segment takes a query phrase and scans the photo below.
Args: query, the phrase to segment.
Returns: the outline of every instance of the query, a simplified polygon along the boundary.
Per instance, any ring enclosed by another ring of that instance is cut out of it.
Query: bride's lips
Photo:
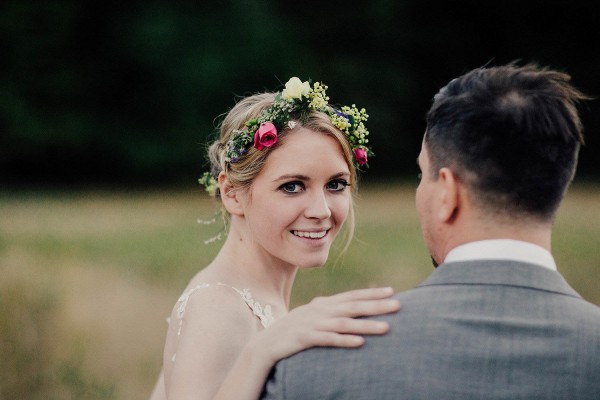
[[[305,239],[309,239],[316,240],[324,238],[328,233],[330,229],[329,227],[329,229],[313,230],[292,230],[290,231],[294,236]]]

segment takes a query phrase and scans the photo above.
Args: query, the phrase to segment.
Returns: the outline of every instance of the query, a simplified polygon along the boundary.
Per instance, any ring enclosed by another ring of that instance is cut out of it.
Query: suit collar
[[[520,262],[504,260],[482,260],[478,261],[471,261],[443,263],[423,282],[419,286],[462,284],[467,285],[493,285],[518,286],[558,293],[580,298],[582,297],[573,289],[569,285],[559,273],[537,265]]]
[[[510,239],[494,239],[492,240],[483,240],[471,242],[453,248],[447,255],[444,262],[472,261],[485,259],[492,260],[508,260],[534,264],[546,267],[555,271],[557,270],[554,258],[548,250],[538,245],[528,242]]]

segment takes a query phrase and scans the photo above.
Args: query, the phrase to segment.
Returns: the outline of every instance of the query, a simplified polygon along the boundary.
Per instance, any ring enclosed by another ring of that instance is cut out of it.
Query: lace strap
[[[237,292],[248,306],[255,316],[259,318],[261,325],[265,328],[269,327],[274,321],[274,319],[270,305],[262,307],[260,303],[254,300],[249,289],[245,289],[241,290],[232,286],[218,282],[215,285],[231,288]],[[202,283],[190,289],[182,294],[178,300],[177,315],[179,320],[178,337],[181,334],[182,322],[186,307],[189,299],[197,290],[209,287],[212,284]]]
[[[209,284],[200,284],[189,290],[183,293],[180,297],[177,302],[179,305],[177,309],[177,318],[182,319],[189,299],[193,293],[200,289],[209,287],[211,285]]]
[[[241,290],[234,287],[228,286],[233,289],[239,294],[249,307],[252,311],[254,315],[258,317],[261,323],[264,328],[268,328],[274,321],[274,319],[270,305],[265,305],[263,309],[260,303],[254,300],[251,293],[249,289],[245,289]],[[221,284],[220,285],[226,286],[228,285]]]
[[[241,290],[234,287],[221,283],[217,283],[213,285],[228,287],[236,291],[248,306],[255,316],[258,317],[263,327],[266,328],[270,326],[274,321],[274,319],[270,305],[266,305],[264,308],[257,302],[253,298],[249,289],[245,289]],[[187,304],[191,296],[197,291],[211,286],[211,284],[203,283],[188,290],[181,295],[177,302],[177,317],[179,321],[178,325],[177,336],[180,337],[183,325],[183,316],[184,316]],[[177,354],[175,353],[172,357],[172,361],[174,362]],[[167,318],[167,323],[170,323],[170,318]]]

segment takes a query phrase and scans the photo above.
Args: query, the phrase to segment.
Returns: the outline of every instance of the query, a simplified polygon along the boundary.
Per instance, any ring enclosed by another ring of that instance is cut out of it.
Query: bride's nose
[[[304,214],[307,218],[324,219],[331,217],[331,211],[330,206],[328,201],[327,192],[319,190],[313,192],[311,196],[308,196]]]

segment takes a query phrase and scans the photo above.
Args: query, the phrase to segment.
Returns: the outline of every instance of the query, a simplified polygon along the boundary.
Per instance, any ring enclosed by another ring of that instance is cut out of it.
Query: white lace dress
[[[249,289],[240,289],[221,283],[207,284],[209,283],[202,283],[188,290],[181,295],[177,302],[177,308],[178,328],[177,335],[180,336],[183,324],[183,319],[189,298],[197,291],[212,286],[223,286],[231,289],[238,293],[254,315],[259,319],[264,328],[268,328],[274,321],[274,319],[270,305],[261,306],[261,304],[253,299],[252,295]],[[171,361],[175,361],[176,355],[174,354]],[[166,322],[171,323],[170,318],[168,318]]]

